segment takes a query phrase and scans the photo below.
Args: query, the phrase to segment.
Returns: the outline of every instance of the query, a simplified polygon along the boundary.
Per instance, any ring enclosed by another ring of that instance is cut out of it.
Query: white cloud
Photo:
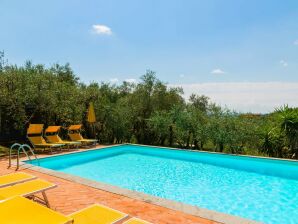
[[[210,97],[211,101],[221,105],[237,111],[244,112],[267,113],[272,111],[276,108],[281,106],[285,104],[292,106],[298,107],[297,94],[298,96],[298,82],[227,82],[223,83],[201,83],[193,84],[171,85],[169,86],[181,86],[184,90],[184,96],[187,100],[192,93],[203,94]]]
[[[137,80],[133,78],[128,78],[130,79],[125,79],[126,82],[131,83],[137,83]]]
[[[288,65],[288,63],[286,61],[282,60],[280,60],[280,64],[284,67],[287,67]]]
[[[119,82],[119,79],[117,78],[113,78],[109,80],[110,82],[114,84]]]
[[[227,72],[222,71],[224,70],[218,69],[213,69],[211,72],[211,74],[224,74]]]
[[[96,24],[92,26],[92,29],[95,34],[104,35],[112,35],[112,31],[111,28],[105,25]]]
[[[294,45],[298,45],[298,39],[294,41]]]

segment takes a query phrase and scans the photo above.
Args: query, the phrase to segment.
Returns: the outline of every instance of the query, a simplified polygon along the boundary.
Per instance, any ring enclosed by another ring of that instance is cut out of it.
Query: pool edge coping
[[[112,145],[114,146],[127,145],[144,146],[146,147],[161,148],[173,150],[182,151],[187,151],[197,153],[217,154],[220,155],[233,156],[247,158],[251,158],[268,160],[277,161],[281,161],[288,162],[297,163],[298,166],[298,160],[293,159],[279,158],[274,157],[256,156],[252,155],[236,154],[221,152],[210,151],[193,149],[186,149],[171,147],[162,146],[148,145],[142,144],[126,143],[122,143],[124,144]]]
[[[281,158],[270,157],[260,156],[248,155],[219,152],[210,151],[202,150],[186,149],[171,147],[161,146],[149,145],[141,144],[127,143],[123,143],[121,144],[103,145],[102,144],[100,148],[88,148],[83,150],[77,151],[64,152],[63,154],[51,154],[44,156],[46,157],[38,158],[40,159],[66,155],[76,153],[83,153],[87,151],[99,150],[101,149],[126,145],[142,146],[146,147],[159,148],[172,150],[181,151],[186,151],[196,153],[216,154],[221,155],[237,157],[248,158],[252,158],[273,161],[281,161],[295,163],[298,165],[298,160]],[[25,159],[21,159],[21,162],[26,160]]]
[[[119,195],[127,197],[148,203],[163,207],[180,212],[202,218],[218,222],[224,224],[257,224],[262,223],[257,221],[251,220],[237,216],[198,207],[168,199],[166,199],[144,193],[131,190],[108,184],[102,182],[96,181],[91,180],[77,176],[68,174],[61,172],[29,164],[23,162],[26,160],[22,160],[21,163],[22,168],[28,169],[63,179],[90,187],[108,192]],[[162,147],[145,145],[125,143],[123,144],[109,145],[98,148],[87,149],[82,151],[78,151],[68,152],[63,154],[59,154],[46,156],[41,158],[46,158],[76,153],[81,153],[81,152],[97,150],[124,145],[149,146],[148,147],[164,148],[174,150],[179,150],[190,151],[194,152],[194,150],[187,150],[176,148]]]

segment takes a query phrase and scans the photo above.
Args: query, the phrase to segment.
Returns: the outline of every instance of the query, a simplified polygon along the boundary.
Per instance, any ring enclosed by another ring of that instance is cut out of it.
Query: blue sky
[[[0,49],[5,51],[6,56],[11,63],[22,64],[29,59],[36,63],[50,65],[55,62],[64,63],[69,62],[78,76],[85,82],[96,81],[105,81],[120,82],[124,80],[136,80],[148,69],[155,71],[160,79],[170,84],[187,86],[192,84],[213,83],[226,86],[225,83],[257,83],[285,83],[292,84],[298,83],[298,1],[294,0],[264,0],[260,1],[254,0],[186,0],[182,1],[174,0],[134,0],[84,1],[68,0],[60,1],[56,0],[46,1],[29,0],[25,1],[7,0],[0,0]],[[274,104],[287,103],[297,105],[292,99],[285,98]],[[259,111],[266,111],[253,106],[244,110]],[[193,92],[206,93],[195,88]],[[266,110],[274,108],[272,103]],[[243,110],[239,107],[231,106],[238,110]],[[291,94],[295,93],[296,86]],[[228,107],[230,98],[227,98]],[[252,89],[249,94],[254,94]]]

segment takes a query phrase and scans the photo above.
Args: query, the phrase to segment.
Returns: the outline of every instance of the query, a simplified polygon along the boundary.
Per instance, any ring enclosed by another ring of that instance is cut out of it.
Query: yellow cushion
[[[1,176],[0,177],[0,189],[1,187],[5,187],[11,185],[12,185],[23,182],[31,180],[36,178],[35,176],[22,172],[16,172],[18,173],[13,173]]]
[[[81,144],[80,142],[72,141],[65,141],[61,139],[58,135],[48,135],[50,136],[46,136],[47,140],[52,143],[55,143],[69,145],[77,145]]]
[[[62,126],[48,126],[45,131],[45,133],[54,133],[59,132],[59,131],[61,127]]]
[[[77,133],[70,133],[68,134],[71,140],[74,141],[79,141],[83,140],[83,136],[82,138],[81,134]]]
[[[97,142],[97,140],[95,139],[82,139],[81,142]]]
[[[35,202],[29,200],[20,196],[18,196],[7,200],[0,203],[0,223],[7,224],[72,224],[72,219],[52,210],[45,207]]]
[[[54,143],[62,143],[62,142],[61,138],[57,135],[49,135],[47,136],[46,137],[46,138],[49,142]]]
[[[15,196],[27,196],[35,194],[52,188],[56,187],[56,185],[52,183],[39,179],[35,179],[37,180],[33,180],[18,184],[11,186],[5,187],[0,189],[0,200],[2,200]]]
[[[122,224],[152,224],[148,222],[147,221],[136,218],[132,218],[127,221]]]
[[[127,214],[121,212],[107,207],[102,205],[100,205],[96,204],[89,207],[74,213],[68,216],[74,219],[74,224],[109,224],[114,223],[128,216],[127,215]]]
[[[28,138],[34,146],[34,147],[38,148],[39,147],[44,148],[59,147],[63,146],[63,144],[51,143],[47,143],[42,136],[28,136]]]
[[[72,125],[67,129],[72,131],[79,130],[80,130],[82,125],[80,124],[78,125]]]
[[[41,136],[28,136],[29,140],[35,145],[38,144],[47,144],[43,137]]]
[[[27,130],[27,134],[40,134],[42,133],[44,124],[30,124]]]
[[[67,145],[81,145],[81,142],[75,141],[65,141],[63,139],[61,143]]]

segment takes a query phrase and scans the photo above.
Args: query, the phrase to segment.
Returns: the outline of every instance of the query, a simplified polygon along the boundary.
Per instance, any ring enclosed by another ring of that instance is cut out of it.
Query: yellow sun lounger
[[[141,219],[136,218],[132,218],[130,219],[125,222],[122,223],[124,224],[151,224],[151,223]]]
[[[69,224],[74,223],[72,219],[52,210],[37,203],[20,196],[17,196],[1,202],[0,203],[0,223],[7,224]]]
[[[44,124],[30,124],[28,129],[27,130],[27,137],[35,149],[36,148],[42,148],[46,149],[49,148],[52,152],[52,148],[60,148],[65,145],[63,144],[59,144],[47,143],[43,137],[42,138],[43,128]]]
[[[112,209],[101,205],[96,204],[67,216],[54,211],[39,204],[22,197],[17,196],[1,202],[0,203],[0,223],[11,224],[72,224],[113,224],[127,217],[127,214]]]
[[[81,142],[77,141],[68,141],[62,140],[58,134],[61,128],[61,126],[48,126],[45,131],[45,136],[47,140],[51,143],[58,144],[64,144],[68,146],[78,146],[82,144]]]
[[[78,141],[82,143],[88,144],[89,143],[94,143],[94,144],[98,141],[95,139],[84,139],[80,132],[81,126],[83,125],[71,125],[68,129],[68,135],[72,141]]]
[[[56,187],[56,185],[52,183],[39,179],[35,179],[37,180],[33,180],[18,184],[11,186],[5,187],[0,189],[0,200],[4,200],[15,196],[20,196],[37,198],[42,200],[42,199],[35,196],[35,194],[42,193],[43,197],[43,202],[49,207],[50,207],[45,191]]]
[[[20,183],[21,183],[35,179],[36,177],[32,175],[22,172],[18,172],[16,173],[12,173],[5,175],[0,176],[0,188],[9,186],[14,185]]]
[[[95,204],[91,206],[74,213],[73,213],[68,216],[74,219],[74,224],[113,224],[127,217],[128,215],[119,211],[113,209],[102,205],[96,204]]]

